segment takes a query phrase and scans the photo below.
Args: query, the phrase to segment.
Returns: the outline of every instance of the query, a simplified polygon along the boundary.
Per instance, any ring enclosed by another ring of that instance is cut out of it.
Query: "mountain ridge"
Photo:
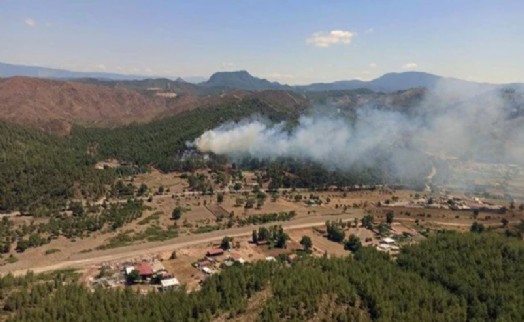
[[[524,89],[524,83],[494,84],[468,81],[450,77],[445,77],[421,71],[392,72],[368,81],[353,79],[322,83],[313,83],[305,85],[289,85],[257,77],[244,70],[215,72],[206,81],[200,81],[202,77],[161,77],[100,72],[78,72],[61,69],[33,66],[9,64],[0,62],[0,77],[22,76],[55,79],[75,80],[82,79],[95,79],[101,81],[140,81],[160,79],[166,79],[180,83],[184,82],[197,85],[203,88],[214,88],[216,92],[231,90],[246,90],[253,91],[274,90],[297,91],[305,92],[310,91],[350,90],[363,88],[379,92],[391,92],[421,87],[430,88],[442,83],[447,85],[473,87],[471,86],[483,87],[487,89],[502,88]]]

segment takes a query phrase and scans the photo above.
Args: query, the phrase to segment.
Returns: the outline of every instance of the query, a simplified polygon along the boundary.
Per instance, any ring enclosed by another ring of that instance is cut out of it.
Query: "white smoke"
[[[300,117],[298,125],[287,131],[284,123],[269,125],[265,122],[256,119],[246,120],[239,123],[228,123],[202,134],[195,142],[196,147],[203,152],[212,152],[216,154],[223,154],[238,158],[243,157],[250,157],[262,159],[273,159],[281,157],[305,159],[321,163],[329,169],[348,169],[357,162],[362,161],[364,156],[369,156],[368,162],[372,162],[372,154],[379,149],[394,148],[403,137],[404,133],[411,131],[410,124],[405,116],[397,112],[386,112],[373,109],[363,109],[357,113],[358,122],[353,123],[342,117],[314,115]]]
[[[455,83],[444,83],[427,92],[424,100],[409,113],[377,108],[367,105],[357,108],[356,119],[348,119],[341,113],[317,113],[300,117],[296,126],[290,127],[285,123],[273,124],[257,119],[247,119],[237,123],[228,123],[203,133],[194,143],[200,151],[230,156],[234,158],[247,157],[263,159],[273,159],[281,157],[297,158],[321,163],[328,169],[349,169],[357,163],[372,165],[376,162],[378,157],[388,156],[390,164],[398,177],[407,177],[428,167],[428,158],[423,157],[424,153],[449,157],[457,157],[463,159],[477,159],[487,162],[510,162],[524,164],[524,125],[521,117],[508,122],[508,115],[515,109],[501,98],[500,91]],[[330,107],[323,107],[324,111]]]

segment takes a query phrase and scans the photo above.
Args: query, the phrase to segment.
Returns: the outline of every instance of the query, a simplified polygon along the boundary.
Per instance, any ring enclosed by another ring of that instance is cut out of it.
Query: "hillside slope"
[[[102,126],[124,125],[134,122],[151,120],[155,116],[173,107],[171,100],[167,98],[152,96],[147,96],[135,91],[119,87],[111,87],[77,83],[68,81],[60,81],[19,77],[16,77],[0,81],[0,117],[4,120],[24,125],[29,125],[52,132],[63,133],[69,132],[72,122]]]
[[[114,127],[137,123],[145,123],[153,120],[172,116],[182,112],[202,107],[209,107],[240,102],[245,99],[258,99],[290,109],[306,106],[308,101],[303,96],[282,91],[256,92],[233,90],[223,93],[206,92],[191,84],[160,79],[139,81],[103,81],[93,80],[63,81],[22,77],[0,79],[0,120],[31,127],[57,134],[69,134],[73,124],[101,127]],[[162,95],[166,92],[177,96]]]

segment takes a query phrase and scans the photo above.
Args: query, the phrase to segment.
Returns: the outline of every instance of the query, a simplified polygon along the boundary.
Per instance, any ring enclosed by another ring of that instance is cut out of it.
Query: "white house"
[[[174,277],[172,278],[161,280],[161,289],[165,291],[166,290],[174,288],[179,286],[180,285],[179,281],[175,278]]]

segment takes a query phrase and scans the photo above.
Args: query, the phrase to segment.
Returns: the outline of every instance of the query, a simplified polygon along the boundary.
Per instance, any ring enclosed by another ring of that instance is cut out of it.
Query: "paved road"
[[[297,218],[291,221],[254,226],[255,225],[216,231],[195,235],[189,235],[183,236],[164,242],[150,243],[146,243],[101,251],[94,251],[89,253],[77,254],[66,260],[49,265],[32,266],[30,263],[25,267],[10,271],[15,275],[20,275],[24,274],[29,270],[38,273],[62,269],[82,269],[106,262],[142,256],[146,254],[160,253],[194,245],[221,240],[226,235],[232,237],[250,236],[253,230],[261,226],[270,226],[279,224],[286,229],[299,229],[317,226],[323,226],[327,220],[341,220],[346,221],[362,217],[362,212],[358,211],[352,211],[346,214],[332,215],[316,215]],[[7,273],[9,270],[9,266],[5,266],[0,269],[0,273]]]

